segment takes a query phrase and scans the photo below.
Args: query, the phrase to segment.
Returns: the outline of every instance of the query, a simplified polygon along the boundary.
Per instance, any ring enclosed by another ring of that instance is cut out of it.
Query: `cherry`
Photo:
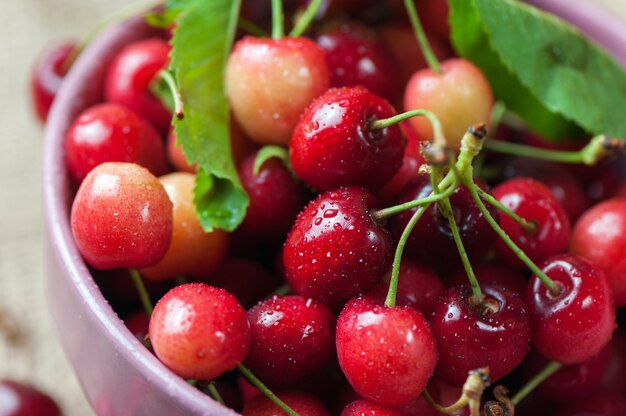
[[[398,64],[388,50],[387,46],[379,39],[374,31],[354,22],[343,22],[343,23],[325,28],[322,34],[316,38],[316,43],[326,52],[326,61],[331,72],[331,87],[363,86],[375,94],[391,101],[395,100],[400,91]]]
[[[166,67],[169,61],[170,46],[165,40],[158,38],[152,38],[133,43],[123,48],[115,58],[109,67],[105,82],[104,93],[107,101],[124,105],[151,122],[162,135],[166,134],[170,126],[172,117],[170,112],[157,97],[151,93],[149,87],[158,72]]]
[[[303,38],[294,38],[288,37],[276,39],[245,37],[236,43],[227,63],[225,76],[226,90],[234,116],[244,131],[253,141],[264,144],[287,144],[301,113],[312,100],[327,90],[330,84],[330,75],[325,59],[324,53],[313,41]]]
[[[326,306],[318,302],[298,296],[274,296],[259,303],[247,313],[251,328],[251,341],[250,350],[244,362],[257,377],[270,386],[287,386],[308,377],[329,363],[334,353],[334,330],[336,318]]]
[[[254,166],[258,153],[253,153],[238,164],[238,171],[241,182],[250,199],[250,203],[246,212],[246,216],[238,231],[256,240],[261,241],[273,242],[284,241],[285,237],[291,228],[298,214],[310,199],[310,194],[301,182],[297,181],[282,161],[277,158],[271,158],[262,163],[258,173],[254,173]]]
[[[201,225],[197,215],[194,200],[195,175],[184,172],[175,172],[158,178],[173,204],[173,225],[171,241],[165,256],[155,265],[141,270],[143,276],[151,280],[164,280],[184,275],[194,277],[209,275],[217,269],[225,257],[227,252],[229,240],[229,234],[217,228],[210,232],[205,232]]]
[[[182,148],[177,142],[176,136],[172,127],[168,133],[166,141],[166,149],[167,157],[172,166],[178,171],[191,173],[196,175],[197,171],[197,164],[190,164],[187,157]]]
[[[444,294],[445,288],[440,278],[431,270],[408,260],[403,260],[400,266],[398,287],[396,297],[396,305],[401,306],[410,306],[422,312],[426,318],[430,316],[440,295]],[[389,283],[388,279],[384,279],[367,294],[368,297],[375,300],[375,302],[382,305],[385,301],[389,287]]]
[[[66,164],[70,173],[76,182],[80,183],[95,166],[105,162],[124,162],[135,163],[145,167],[156,177],[165,174],[169,169],[165,156],[163,141],[158,132],[147,122],[132,111],[122,105],[111,103],[102,103],[89,108],[81,113],[71,125],[65,136],[65,146]]]
[[[428,323],[421,313],[409,307],[391,307],[380,306],[365,298],[356,298],[347,303],[339,315],[337,326],[336,343],[339,363],[348,380],[358,394],[378,405],[393,407],[403,406],[416,399],[425,387],[433,372],[437,361],[437,351],[434,338]]]
[[[349,299],[372,288],[391,267],[391,254],[392,246],[388,232],[371,217],[370,212],[376,202],[372,195],[359,188],[342,188],[321,195],[307,206],[299,215],[286,241],[283,252],[286,278],[296,294],[337,306]]]
[[[585,212],[574,226],[569,251],[573,254],[585,257],[605,272],[615,297],[615,302],[618,307],[626,306],[626,259],[624,255],[626,248],[626,198],[615,198],[601,202]]]
[[[295,128],[290,144],[290,158],[294,171],[305,183],[320,191],[327,191],[342,186],[363,186],[371,189],[379,187],[391,179],[402,164],[405,144],[399,127],[394,125],[387,128],[376,129],[371,126],[373,121],[390,118],[396,114],[391,104],[362,87],[347,87],[329,90],[317,99],[305,110]]]
[[[156,305],[150,321],[149,334],[156,356],[175,373],[181,377],[202,380],[210,380],[236,367],[247,354],[250,342],[250,330],[245,311],[234,296],[222,289],[199,283],[189,283],[175,287],[162,297]]]
[[[481,288],[485,297],[481,303],[476,305],[472,304],[472,292],[468,286],[459,286],[449,289],[437,302],[431,320],[439,354],[438,372],[445,381],[453,385],[460,386],[466,381],[469,370],[488,366],[491,379],[495,381],[506,375],[522,362],[530,347],[530,331],[527,312],[524,303],[517,294],[499,286],[482,283]]]
[[[278,392],[277,396],[294,411],[300,416],[330,416],[330,414],[322,402],[318,399],[308,394],[294,391],[292,392]],[[283,416],[287,414],[268,398],[264,395],[260,395],[255,397],[245,404],[242,414],[244,416]]]
[[[125,325],[132,334],[141,342],[145,339],[148,334],[149,330],[149,323],[150,319],[144,310],[140,310],[135,312],[128,316],[123,320]]]
[[[527,285],[527,279],[519,270],[507,267],[503,265],[495,264],[479,264],[473,266],[473,270],[477,279],[480,284],[497,285],[516,293],[522,298],[524,298]],[[449,287],[464,285],[469,284],[465,270],[459,270],[447,278],[446,282]]]
[[[61,416],[61,410],[51,397],[32,386],[19,382],[5,379],[0,381],[0,414],[4,416],[37,416],[41,415],[52,416]]]
[[[462,138],[468,127],[480,123],[485,123],[489,121],[494,99],[490,85],[480,70],[469,61],[461,59],[449,59],[441,64],[442,74],[437,73],[429,69],[420,70],[413,75],[406,86],[404,98],[404,106],[406,111],[416,109],[424,109],[432,111],[441,121],[448,144],[454,149],[458,149]],[[417,117],[410,119],[411,123],[417,134],[423,140],[431,140],[433,136],[432,127],[428,119]]]
[[[73,201],[70,220],[71,228],[78,250],[88,264],[97,269],[128,268],[140,268],[154,265],[165,255],[170,243],[172,232],[172,203],[160,182],[146,169],[135,164],[116,162],[108,162],[96,166],[83,181]]]
[[[390,408],[383,407],[370,402],[365,400],[356,400],[345,407],[342,411],[340,416],[402,416],[405,414],[398,410]]]
[[[67,62],[68,58],[72,55],[76,47],[75,43],[63,43],[52,47],[44,52],[33,68],[30,81],[31,100],[38,118],[41,122],[45,122],[52,104],[61,85],[68,69]]]
[[[626,402],[623,397],[609,390],[600,389],[594,392],[590,395],[582,398],[576,398],[576,396],[569,396],[574,398],[561,406],[552,413],[550,413],[556,416],[621,416],[626,415]]]
[[[501,215],[501,227],[524,253],[535,263],[539,263],[553,255],[565,252],[568,246],[571,232],[569,220],[564,210],[547,187],[538,181],[528,178],[514,178],[500,184],[493,189],[493,196],[520,217],[534,224],[534,230],[525,229],[509,216]],[[525,267],[521,260],[508,248],[503,241],[498,240],[495,246],[497,253],[511,265],[519,267]]]
[[[432,204],[418,222],[410,234],[404,251],[411,260],[438,269],[447,268],[460,264],[460,258],[454,254],[457,250],[449,224],[448,219],[441,213],[437,204]],[[463,186],[459,186],[450,197],[453,212],[465,248],[470,259],[484,256],[496,239],[496,235],[472,199],[469,190]],[[427,196],[433,191],[429,175],[419,175],[406,185],[396,199],[397,205]],[[396,238],[400,237],[417,208],[412,208],[392,217],[390,221],[392,232]],[[490,207],[490,213],[497,219],[499,214],[496,209]],[[432,255],[436,253],[447,255]]]
[[[527,290],[526,297],[531,326],[533,343],[537,350],[547,358],[566,364],[575,364],[583,362],[598,353],[610,340],[616,325],[614,299],[605,273],[581,257],[564,254],[551,257],[542,265],[542,271],[557,284],[560,293],[556,294],[547,289],[536,276],[532,277]]]

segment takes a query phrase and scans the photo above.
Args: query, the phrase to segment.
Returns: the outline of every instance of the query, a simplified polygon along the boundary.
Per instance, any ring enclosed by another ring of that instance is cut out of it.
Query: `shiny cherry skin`
[[[291,286],[296,294],[322,301],[334,307],[339,306],[349,299],[372,288],[390,269],[392,257],[392,244],[389,232],[373,219],[369,212],[375,205],[375,198],[361,188],[343,188],[322,194],[308,205],[299,215],[286,241],[283,252],[283,259],[287,281]]]
[[[234,369],[246,356],[250,343],[250,328],[245,311],[233,295],[222,289],[199,283],[188,283],[173,288],[159,300],[150,319],[149,336],[156,355],[168,368],[181,377],[199,380],[211,380],[227,371]]]
[[[157,73],[168,66],[170,46],[164,39],[156,38],[150,38],[133,43],[123,48],[115,58],[109,67],[105,82],[104,93],[107,101],[124,105],[151,122],[164,137],[170,126],[172,117],[170,111],[163,105],[161,101],[150,92],[150,85]]]
[[[102,103],[89,108],[81,113],[73,122],[66,134],[64,143],[67,167],[74,180],[79,184],[91,169],[104,162],[125,162],[138,164],[146,168],[157,177],[163,175],[169,171],[162,138],[152,125],[147,122],[131,110],[124,106],[112,103]]]
[[[404,413],[396,409],[380,406],[366,400],[356,400],[345,407],[339,416],[404,416]]]
[[[258,378],[272,387],[280,386],[285,387],[298,381],[303,380],[328,364],[334,354],[334,332],[336,317],[324,304],[298,296],[274,296],[257,304],[248,313],[251,330],[251,341],[250,350],[244,362]]]
[[[405,143],[400,128],[396,125],[381,129],[372,129],[371,122],[395,116],[396,112],[389,102],[373,94],[361,86],[331,89],[318,98],[305,110],[295,128],[290,144],[290,159],[295,173],[307,184],[320,191],[327,191],[342,186],[361,186],[371,189],[379,187],[389,181],[402,165]]]
[[[48,113],[66,74],[67,70],[67,60],[75,49],[76,45],[73,43],[64,43],[54,46],[45,51],[34,66],[31,76],[30,85],[31,100],[37,117],[43,124],[47,119]]]
[[[401,306],[410,306],[422,312],[425,317],[430,316],[436,304],[438,299],[445,291],[444,284],[437,274],[428,268],[415,263],[409,260],[403,260],[400,265],[398,286],[396,297],[396,305]],[[380,305],[384,304],[389,287],[389,274],[385,279],[371,290],[366,296],[373,299]]]
[[[460,264],[460,257],[450,229],[448,219],[441,214],[437,204],[432,204],[416,224],[409,236],[405,249],[408,258],[418,263],[424,264],[436,269],[445,269]],[[466,251],[471,258],[483,257],[495,241],[497,236],[473,201],[469,192],[464,186],[459,186],[453,193],[450,198],[454,216]],[[430,176],[422,174],[413,179],[405,186],[394,203],[399,204],[428,196],[432,191]],[[417,208],[399,213],[391,218],[390,223],[392,232],[396,239],[400,237]],[[499,215],[496,209],[488,207],[493,217],[497,220]]]
[[[331,87],[344,87],[361,85],[377,95],[391,101],[395,100],[400,92],[401,86],[399,82],[399,65],[388,51],[387,47],[377,36],[375,32],[354,22],[342,22],[341,24],[329,26],[316,39],[317,44],[325,51],[327,64],[331,72]]]
[[[480,284],[498,285],[517,293],[523,299],[525,295],[527,284],[527,278],[518,270],[498,264],[490,264],[486,263],[484,264],[472,265],[475,276]],[[464,285],[469,287],[469,281],[465,270],[461,268],[457,271],[446,278],[446,282],[449,287]]]
[[[20,382],[5,379],[0,381],[0,415],[7,416],[38,416],[42,415],[51,416],[61,416],[61,410],[54,400],[50,397],[34,387]]]
[[[302,111],[317,97],[326,91],[330,85],[330,73],[326,64],[324,52],[310,39],[287,37],[276,39],[245,37],[236,43],[227,63],[225,75],[226,90],[233,114],[245,133],[255,142],[263,144],[287,144]]]
[[[228,249],[230,235],[223,230],[215,229],[210,232],[205,232],[197,216],[194,200],[195,175],[185,172],[175,172],[158,178],[173,204],[173,225],[171,241],[165,256],[155,265],[141,270],[142,275],[147,279],[156,281],[170,279],[180,276],[196,277],[208,275],[216,271],[225,257]]]
[[[133,163],[108,162],[99,165],[90,172],[81,184],[72,204],[70,222],[72,231],[78,250],[85,260],[96,269],[131,268],[140,268],[155,265],[165,254],[170,244],[172,233],[172,204],[162,184],[146,169]]]
[[[566,402],[555,410],[552,414],[555,416],[621,416],[626,415],[626,402],[624,398],[616,393],[605,389],[599,389],[585,397],[579,398],[575,398]]]
[[[541,270],[557,284],[560,291],[559,295],[551,293],[536,276],[532,277],[527,288],[526,299],[531,325],[533,343],[536,349],[547,358],[566,364],[575,364],[583,362],[598,353],[609,342],[616,327],[615,306],[612,292],[607,278],[604,272],[581,257],[565,254],[554,256],[544,262]]]
[[[482,72],[473,63],[462,59],[454,58],[443,62],[441,66],[443,72],[439,74],[429,69],[418,70],[411,78],[406,87],[404,95],[404,110],[423,109],[432,111],[441,121],[448,144],[454,149],[459,149],[461,139],[469,127],[489,120],[494,101],[493,93],[489,84]],[[432,127],[428,119],[421,117],[415,117],[410,120],[413,127],[420,138],[428,141],[433,138]]]
[[[397,407],[404,406],[418,398],[434,371],[437,361],[436,343],[429,324],[420,312],[410,307],[389,307],[381,306],[366,298],[355,298],[347,303],[341,312],[337,321],[336,346],[339,363],[347,379],[358,394],[364,398],[382,406]]]
[[[243,223],[239,227],[237,232],[258,241],[277,242],[283,242],[287,234],[293,225],[298,214],[311,198],[311,194],[300,181],[299,182],[279,158],[270,158],[263,163],[258,172],[254,174],[254,166],[258,153],[256,152],[243,159],[238,165],[237,169],[242,185],[250,200]]]
[[[588,209],[574,225],[569,251],[573,254],[585,257],[605,272],[609,281],[615,297],[616,306],[621,307],[626,306],[626,259],[623,254],[626,250],[626,198],[613,198],[602,202]]]
[[[284,392],[277,392],[276,395],[286,404],[300,416],[330,416],[330,413],[322,402],[317,398],[309,394],[295,391],[286,391]],[[242,416],[283,416],[287,414],[268,398],[264,395],[259,395],[245,403]]]
[[[530,330],[527,312],[522,300],[517,294],[499,286],[483,284],[481,288],[485,297],[482,304],[472,305],[472,293],[468,286],[459,286],[449,289],[439,300],[432,315],[431,320],[439,354],[438,372],[445,381],[453,385],[460,386],[465,382],[469,371],[483,367],[489,367],[492,381],[496,381],[507,374],[520,364],[530,349]]]
[[[519,216],[529,221],[534,222],[536,229],[530,233],[507,215],[501,215],[501,227],[519,248],[535,263],[540,263],[550,256],[562,253],[566,251],[570,240],[571,230],[569,219],[565,211],[548,188],[540,182],[529,178],[514,178],[500,184],[493,189],[493,196]],[[525,267],[521,261],[505,244],[502,240],[498,239],[495,247],[498,254],[508,264],[523,268]]]

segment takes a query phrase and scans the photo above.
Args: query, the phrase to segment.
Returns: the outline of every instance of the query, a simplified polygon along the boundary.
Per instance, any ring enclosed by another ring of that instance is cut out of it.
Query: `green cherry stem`
[[[430,194],[429,196],[394,206],[378,210],[373,212],[372,215],[375,219],[380,220],[384,219],[410,209],[440,201],[445,198],[451,195],[456,187],[456,184],[452,184],[439,194]]]
[[[290,33],[290,36],[295,37],[299,37],[305,32],[316,15],[318,11],[322,4],[323,0],[312,0],[299,19],[297,21],[294,27]]]
[[[414,0],[405,0],[404,2],[406,10],[421,49],[430,69],[436,73],[441,74],[443,73],[441,66],[430,45],[420,20],[416,8],[415,10]]]
[[[206,387],[208,392],[213,399],[219,403],[223,405],[225,405],[225,403],[223,399],[219,393],[216,387],[214,382],[210,382]]]
[[[160,80],[164,83],[172,99],[173,107],[173,112],[175,116],[178,120],[182,120],[184,117],[183,100],[180,91],[177,86],[174,77],[170,71],[163,69],[158,72],[152,82],[158,83]],[[152,89],[158,91],[158,85],[153,84]]]
[[[148,292],[146,289],[140,274],[137,269],[128,269],[134,284],[137,290],[140,300],[145,311],[149,319],[151,317],[153,310],[153,306]]]
[[[285,148],[280,146],[274,145],[267,145],[260,149],[254,161],[253,168],[253,175],[257,177],[264,163],[268,160],[272,158],[277,158],[286,166],[289,171],[293,173],[289,156],[289,151]]]
[[[391,126],[416,116],[425,116],[431,123],[433,128],[434,138],[434,142],[445,146],[446,141],[441,123],[435,114],[430,111],[422,109],[416,109],[401,113],[389,118],[372,121],[370,124],[370,128],[375,130],[387,128]]]
[[[533,221],[529,221],[523,218],[518,215],[487,192],[478,187],[476,187],[477,192],[482,199],[499,210],[508,216],[521,226],[526,232],[531,234],[535,233],[537,228],[537,224]]]
[[[284,35],[284,19],[282,5],[282,0],[272,0],[272,39],[281,39]]]
[[[257,388],[267,397],[274,403],[283,410],[290,416],[299,416],[298,414],[279,398],[247,368],[241,363],[237,365],[238,369],[251,384]]]
[[[511,403],[516,406],[526,397],[539,385],[545,380],[559,370],[562,366],[562,364],[555,361],[551,361],[538,373],[521,388],[511,399]]]

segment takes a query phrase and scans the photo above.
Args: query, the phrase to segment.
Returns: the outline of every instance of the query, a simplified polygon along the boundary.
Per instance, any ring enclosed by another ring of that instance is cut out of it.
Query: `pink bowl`
[[[79,112],[100,100],[104,74],[115,53],[125,44],[154,34],[154,30],[146,26],[142,19],[136,18],[109,29],[82,54],[68,75],[51,111],[46,130],[43,173],[44,212],[46,224],[46,255],[47,295],[61,343],[77,374],[86,396],[97,413],[104,415],[236,415],[236,413],[212,400],[169,371],[129,332],[103,297],[78,252],[74,243],[68,222],[72,191],[64,163],[63,148],[63,137],[70,124]],[[626,25],[598,7],[580,0],[574,3],[568,0],[528,0],[530,2],[565,17],[602,45],[626,67]]]

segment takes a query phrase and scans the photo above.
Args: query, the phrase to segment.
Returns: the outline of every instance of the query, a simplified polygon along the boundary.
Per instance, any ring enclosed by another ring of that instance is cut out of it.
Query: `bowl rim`
[[[65,278],[70,280],[71,287],[87,306],[84,311],[86,316],[126,360],[134,365],[147,382],[157,387],[163,395],[171,398],[187,411],[213,414],[238,415],[234,411],[220,404],[201,392],[173,373],[133,336],[103,296],[78,251],[71,233],[68,214],[69,178],[64,165],[63,138],[69,123],[67,113],[78,107],[73,93],[85,79],[84,73],[93,68],[93,62],[109,47],[110,39],[138,24],[139,18],[134,18],[106,29],[81,54],[66,77],[51,109],[45,130],[42,177],[41,181],[43,192],[43,213],[48,239],[62,263]],[[626,23],[598,5],[585,0],[580,0],[573,4],[570,0],[525,0],[529,3],[556,14],[578,27],[587,35],[605,48],[622,66],[626,67],[626,48],[619,45],[626,45]]]

